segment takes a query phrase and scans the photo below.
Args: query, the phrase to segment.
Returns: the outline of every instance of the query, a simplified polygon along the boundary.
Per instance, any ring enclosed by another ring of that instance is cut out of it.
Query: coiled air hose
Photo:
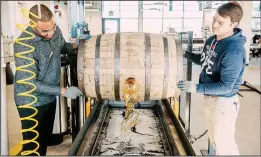
[[[16,27],[21,31],[26,33],[30,35],[29,37],[22,38],[18,38],[14,41],[18,44],[20,44],[29,48],[30,48],[30,50],[22,52],[16,52],[15,57],[20,58],[31,61],[32,62],[26,65],[23,65],[16,67],[17,72],[18,71],[29,73],[31,74],[31,76],[17,81],[16,83],[19,84],[28,85],[33,87],[34,88],[26,92],[19,93],[16,95],[26,97],[30,97],[34,99],[34,101],[28,104],[18,106],[19,109],[28,109],[36,111],[33,114],[26,117],[20,118],[21,121],[34,121],[35,125],[30,128],[24,129],[23,129],[19,132],[23,133],[28,132],[32,132],[36,134],[36,136],[32,139],[28,140],[24,140],[19,143],[23,145],[30,143],[34,143],[36,144],[36,148],[32,150],[28,150],[21,152],[21,155],[27,155],[35,153],[39,156],[41,155],[36,151],[38,150],[40,145],[36,140],[39,136],[39,133],[35,130],[34,129],[38,126],[38,122],[37,120],[33,118],[38,112],[38,111],[35,107],[31,106],[37,102],[37,97],[31,94],[36,90],[36,85],[32,83],[28,82],[28,81],[33,79],[36,75],[36,73],[30,70],[26,69],[27,68],[35,64],[35,60],[33,58],[29,58],[23,55],[25,55],[31,53],[33,53],[35,49],[33,46],[23,43],[22,41],[34,39],[35,35],[23,29],[23,27],[28,26],[33,28],[37,25],[36,24],[33,20],[26,16],[28,14],[29,16],[29,14],[35,17],[36,18],[40,19],[40,17],[34,14],[23,8],[22,7],[21,11],[24,17],[25,17],[30,20],[31,24],[17,24]],[[39,4],[38,7],[39,9]]]

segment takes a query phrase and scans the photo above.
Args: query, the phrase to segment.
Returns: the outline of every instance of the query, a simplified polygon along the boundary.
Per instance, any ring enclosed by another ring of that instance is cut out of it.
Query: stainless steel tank
[[[79,114],[78,121],[79,125],[77,126],[79,126],[79,130],[81,129],[87,119],[88,118],[86,114],[87,113],[86,109],[87,111],[87,106],[86,104],[88,100],[88,98],[81,96],[80,95],[79,102]],[[90,111],[91,111],[95,102],[95,99],[91,99],[90,102],[91,106],[90,104]]]
[[[66,97],[62,96],[57,96],[56,99],[56,110],[54,124],[53,129],[51,143],[50,141],[49,145],[55,145],[59,144],[63,142],[63,136],[69,131],[68,126],[68,102]],[[69,65],[68,63],[62,61],[61,69],[60,86],[62,87],[66,87],[68,78],[68,76],[66,72],[66,70]]]
[[[78,119],[79,117],[78,121],[79,125],[78,124],[79,128],[78,129],[80,130],[85,122],[86,120],[86,102],[87,102],[85,97],[81,96],[80,95],[79,102],[79,109],[78,107],[79,111],[79,114]]]

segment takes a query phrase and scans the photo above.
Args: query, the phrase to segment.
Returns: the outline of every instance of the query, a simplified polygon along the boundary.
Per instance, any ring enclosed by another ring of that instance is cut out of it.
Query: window
[[[143,14],[143,18],[162,18],[162,7],[158,5],[143,5],[142,8]]]
[[[253,3],[253,9],[251,10],[257,11],[261,11],[261,5],[260,1],[255,1],[251,2]]]
[[[182,30],[182,18],[178,18],[180,19],[163,19],[163,32],[168,32],[169,28],[169,27],[173,27],[174,28],[176,32],[181,32]]]
[[[162,11],[158,10],[143,10],[143,16],[144,20],[146,18],[162,18]]]
[[[160,34],[162,31],[162,19],[143,19],[143,32],[154,33]]]
[[[195,18],[203,18],[203,11],[200,11],[199,4],[199,2],[195,1],[184,1],[184,17]]]
[[[143,32],[154,33],[158,33],[167,32],[171,26],[173,28],[178,32],[185,31],[193,31],[194,37],[201,37],[201,30],[203,18],[203,13],[201,3],[197,1],[143,1],[141,10],[143,15]],[[138,32],[139,14],[139,1],[103,1],[102,18],[118,18],[120,22],[120,32]],[[218,6],[226,2],[222,1],[212,1],[212,6]]]
[[[138,6],[121,6],[120,15],[121,18],[138,18]]]
[[[260,30],[260,19],[256,18],[253,18],[252,21],[252,29],[255,30]]]
[[[184,11],[199,11],[199,2],[197,1],[184,1]]]
[[[166,5],[163,6],[164,10],[164,12],[170,12],[170,13],[174,11],[182,11],[183,9],[183,1],[170,1],[172,2],[168,1],[164,1],[164,4]]]
[[[102,15],[103,18],[119,18],[120,14],[119,10],[119,6],[103,6]]]
[[[157,1],[143,1],[142,10],[140,11],[143,11],[143,18],[162,18],[163,2]]]
[[[120,22],[120,31],[123,32],[138,32],[138,19],[121,19]]]
[[[261,12],[260,14],[261,10],[261,2],[259,1],[253,1],[252,4],[252,23],[251,21],[252,27],[252,36],[254,36],[256,34],[261,34]]]
[[[169,11],[167,10],[166,12],[164,8],[163,17],[166,18],[179,18],[183,17],[183,11]]]
[[[118,19],[116,20],[120,21],[120,31],[123,32],[137,32],[138,30],[138,6],[139,2],[137,1],[103,1],[102,17],[103,18]],[[115,21],[108,21],[108,19],[106,19],[105,23],[104,23],[106,28],[103,29],[105,29],[104,32],[114,32],[116,31],[114,27],[112,29],[110,25],[115,26],[113,25],[117,26],[115,23]]]
[[[105,28],[104,32],[107,33],[114,33],[118,32],[118,20],[105,20],[104,24],[105,26],[105,27],[104,30]]]
[[[230,2],[228,1],[212,1],[212,9],[215,10],[220,6],[224,4]]]
[[[256,17],[260,18],[261,16],[260,11],[258,11],[254,10],[253,12],[252,10],[252,17]]]
[[[118,1],[102,1],[103,6],[119,6],[120,2]]]
[[[138,18],[138,1],[120,1],[120,17],[123,18]]]
[[[163,5],[164,2],[162,1],[143,1],[143,5]]]
[[[203,18],[203,11],[184,11],[184,18]]]
[[[203,16],[203,11],[200,10],[200,5],[198,1],[173,1],[171,2],[167,1],[163,11],[163,32],[167,32],[169,27],[173,27],[177,32],[186,31],[191,31],[195,32],[193,33],[195,37],[200,37],[201,35],[201,31]],[[184,25],[182,25],[183,19],[184,21]],[[191,22],[188,21],[193,21]],[[181,28],[184,27],[183,29]]]
[[[120,1],[120,5],[123,6],[138,6],[138,2],[140,1]]]
[[[193,31],[193,37],[199,38],[203,36],[200,34],[202,34],[201,29],[203,23],[203,19],[201,18],[196,19],[190,18],[191,19],[186,18],[188,19],[184,19],[184,27],[183,31]]]
[[[138,1],[103,1],[102,13],[102,17],[105,18],[138,18]]]

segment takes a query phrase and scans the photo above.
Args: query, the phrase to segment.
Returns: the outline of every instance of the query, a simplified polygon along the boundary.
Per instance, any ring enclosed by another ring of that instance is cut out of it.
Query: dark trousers
[[[39,148],[37,151],[41,156],[45,156],[46,154],[47,146],[49,142],[48,140],[51,140],[51,137],[53,129],[55,115],[56,107],[56,100],[52,102],[35,108],[39,111],[38,112],[36,116],[32,117],[38,121],[38,125],[34,130],[38,131],[39,135],[37,139],[36,140],[39,144]],[[26,117],[32,115],[35,111],[31,109],[24,109],[18,108],[18,113],[19,111],[20,118]],[[28,129],[35,125],[35,122],[30,120],[23,120],[21,121],[22,127],[22,129]],[[37,146],[35,143],[31,142],[23,145],[22,150],[23,153],[23,151],[34,150]],[[33,139],[36,135],[34,132],[28,131],[23,133],[23,140],[29,140]],[[34,153],[28,155],[33,156],[38,155]]]

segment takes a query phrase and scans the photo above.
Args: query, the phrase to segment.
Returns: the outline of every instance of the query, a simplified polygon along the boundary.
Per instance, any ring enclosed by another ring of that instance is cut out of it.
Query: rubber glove
[[[72,86],[73,87],[68,87],[64,96],[71,99],[75,99],[79,96],[83,95],[82,91],[80,90],[79,89],[79,88]]]
[[[196,93],[197,84],[195,82],[189,81],[185,81],[181,80],[183,81],[179,81],[177,85],[180,90],[185,92],[192,93]]]

